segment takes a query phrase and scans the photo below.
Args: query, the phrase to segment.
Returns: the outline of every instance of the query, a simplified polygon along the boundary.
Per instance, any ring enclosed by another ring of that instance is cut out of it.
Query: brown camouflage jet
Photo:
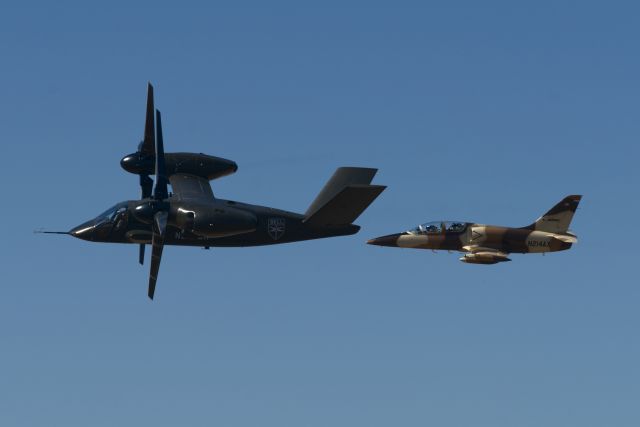
[[[531,225],[520,228],[493,226],[467,222],[439,221],[422,224],[415,228],[405,232],[380,237],[369,240],[368,244],[393,247],[457,251],[466,253],[460,260],[467,263],[480,264],[494,264],[511,260],[507,257],[511,253],[542,253],[568,250],[577,240],[577,236],[568,230],[571,221],[581,199],[581,195],[571,195],[566,197]]]

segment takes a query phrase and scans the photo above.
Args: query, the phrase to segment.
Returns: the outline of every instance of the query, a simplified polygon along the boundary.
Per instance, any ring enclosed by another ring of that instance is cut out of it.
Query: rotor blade
[[[142,175],[141,173],[140,178],[140,184],[142,192],[141,197],[143,200],[152,196],[153,180],[147,175]]]
[[[152,241],[152,251],[150,273],[149,280],[148,295],[150,299],[153,299],[162,255],[166,228],[168,216],[168,212],[162,211],[155,214],[154,219]]]
[[[139,152],[149,155],[154,155],[155,145],[154,113],[154,104],[153,87],[149,82],[148,88],[146,112],[146,116],[144,134],[144,138],[139,148]]]
[[[145,246],[145,244],[140,244],[139,247],[139,264],[142,265],[144,264]]]
[[[154,191],[154,198],[157,200],[162,200],[168,198],[167,182],[163,141],[162,133],[161,116],[160,112],[156,109],[157,135],[155,149],[156,153],[155,172],[156,179]]]

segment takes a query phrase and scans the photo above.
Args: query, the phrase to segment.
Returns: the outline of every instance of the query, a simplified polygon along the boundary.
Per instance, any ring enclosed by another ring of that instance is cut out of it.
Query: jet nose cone
[[[80,239],[89,241],[93,240],[93,236],[95,227],[94,221],[88,221],[76,227],[69,231],[69,234],[75,237]]]
[[[393,247],[397,246],[398,237],[402,234],[400,233],[396,233],[398,234],[394,234],[383,236],[368,240],[367,244],[382,246],[389,246]]]

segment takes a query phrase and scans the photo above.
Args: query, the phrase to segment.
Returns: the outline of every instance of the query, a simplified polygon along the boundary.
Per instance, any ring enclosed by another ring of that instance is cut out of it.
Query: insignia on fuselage
[[[267,222],[267,231],[270,237],[274,240],[278,240],[284,235],[286,226],[286,220],[283,218],[269,218]]]

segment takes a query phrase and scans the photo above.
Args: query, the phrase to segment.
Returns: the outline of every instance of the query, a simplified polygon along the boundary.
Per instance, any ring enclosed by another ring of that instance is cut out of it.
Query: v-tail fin
[[[370,184],[378,169],[351,167],[339,167],[310,206],[305,214],[304,223],[320,226],[333,226],[352,224],[361,214],[384,190],[386,186],[374,185]]]

